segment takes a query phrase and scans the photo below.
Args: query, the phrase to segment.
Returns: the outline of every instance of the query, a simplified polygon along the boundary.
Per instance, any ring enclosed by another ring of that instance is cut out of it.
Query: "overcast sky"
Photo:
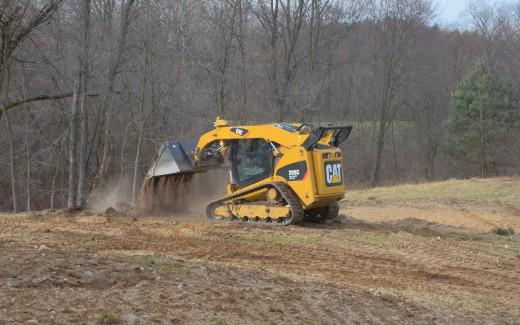
[[[438,0],[438,10],[439,14],[436,20],[439,24],[446,25],[453,25],[458,23],[462,23],[460,19],[462,14],[466,8],[468,2],[475,0]],[[520,0],[500,0],[496,1],[492,0],[479,0],[485,3],[514,3]]]
[[[452,23],[456,21],[465,8],[467,0],[439,0],[439,19],[447,23]]]

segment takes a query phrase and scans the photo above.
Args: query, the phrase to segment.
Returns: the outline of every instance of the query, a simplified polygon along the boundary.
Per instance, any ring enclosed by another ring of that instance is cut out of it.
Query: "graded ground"
[[[520,324],[520,179],[500,179],[457,181],[392,187],[350,192],[342,203],[341,218],[334,223],[276,227],[209,223],[197,215],[178,217],[111,216],[85,213],[41,212],[0,216],[0,324],[19,324],[33,319],[42,324],[390,324]]]

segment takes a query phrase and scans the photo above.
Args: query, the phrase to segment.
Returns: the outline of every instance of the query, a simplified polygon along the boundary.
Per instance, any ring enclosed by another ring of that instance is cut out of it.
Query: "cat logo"
[[[241,128],[231,128],[231,131],[241,136],[243,136],[247,135],[248,131],[248,130]]]
[[[325,171],[326,185],[330,187],[333,186],[338,186],[343,184],[342,167],[342,165],[340,161],[336,161],[332,162],[329,162],[325,163]]]

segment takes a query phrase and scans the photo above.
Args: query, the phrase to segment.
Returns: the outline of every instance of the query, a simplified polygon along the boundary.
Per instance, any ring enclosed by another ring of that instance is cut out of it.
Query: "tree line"
[[[0,146],[0,210],[14,211],[83,206],[105,188],[114,188],[134,203],[141,180],[163,140],[195,138],[219,116],[241,124],[291,121],[325,125],[329,123],[354,125],[354,131],[343,147],[348,184],[373,185],[463,177],[513,175],[520,171],[520,1],[512,5],[471,2],[464,13],[468,23],[457,29],[434,25],[437,3],[431,0],[92,0],[4,0],[0,5]]]

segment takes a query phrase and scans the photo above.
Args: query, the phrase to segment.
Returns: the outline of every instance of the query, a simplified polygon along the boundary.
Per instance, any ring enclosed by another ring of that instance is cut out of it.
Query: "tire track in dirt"
[[[61,219],[39,220],[31,224],[32,220],[11,220],[2,222],[4,227],[0,241],[8,245],[32,247],[44,244],[52,248],[109,255],[116,255],[120,252],[146,251],[165,256],[177,256],[191,260],[205,260],[225,267],[231,266],[250,271],[265,271],[305,282],[314,281],[336,285],[345,288],[360,288],[395,293],[417,301],[429,299],[435,304],[452,305],[467,308],[465,299],[470,298],[470,303],[485,304],[489,310],[479,311],[492,321],[492,313],[497,312],[519,316],[520,274],[513,271],[519,269],[520,263],[500,258],[498,263],[486,255],[468,257],[460,241],[453,239],[438,240],[407,234],[403,236],[404,241],[387,245],[366,243],[359,240],[360,230],[344,228],[339,229],[288,227],[281,229],[277,228],[198,223],[188,223],[165,220],[144,219],[134,222],[123,219],[100,219],[94,222],[79,222],[72,219]],[[374,232],[378,237],[387,233]]]

